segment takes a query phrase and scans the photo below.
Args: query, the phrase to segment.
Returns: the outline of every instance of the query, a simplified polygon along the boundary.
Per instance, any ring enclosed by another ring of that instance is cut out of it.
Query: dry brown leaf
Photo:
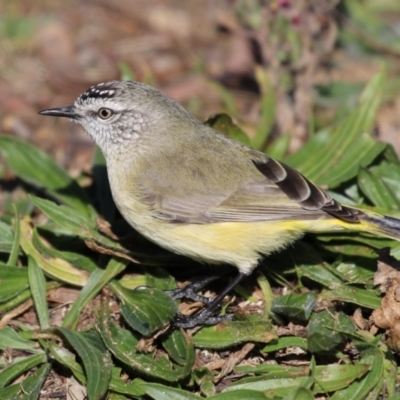
[[[140,264],[140,262],[134,258],[128,255],[127,252],[120,251],[113,249],[108,248],[99,243],[94,240],[85,240],[85,244],[92,250],[99,253],[118,257],[131,261],[131,262],[136,264]]]
[[[359,329],[363,330],[367,329],[368,324],[367,320],[363,318],[362,312],[360,308],[357,308],[354,313],[353,316],[353,320]]]
[[[394,279],[400,279],[400,271],[394,268],[383,261],[379,260],[378,263],[378,267],[376,272],[374,276],[374,285],[377,286],[379,285],[379,289],[382,293],[386,293],[388,289],[391,285]]]
[[[386,294],[382,300],[381,307],[373,312],[371,316],[371,320],[374,324],[383,329],[392,329],[400,320],[400,303],[399,299],[400,287],[400,277],[397,277],[392,280],[390,287],[387,290]]]
[[[378,269],[374,277],[374,285],[380,285],[381,292],[385,294],[381,302],[381,307],[373,311],[370,320],[376,327],[387,330],[388,338],[387,344],[392,349],[396,351],[400,348],[400,271],[392,267],[393,266],[398,267],[399,262],[389,255],[388,251],[380,252],[380,259],[378,262]]]
[[[148,353],[152,352],[157,349],[157,345],[154,343],[157,338],[162,335],[170,329],[169,325],[158,331],[151,337],[142,337],[138,343],[135,349],[139,352]]]
[[[229,356],[229,357],[224,363],[221,367],[221,371],[215,379],[215,382],[219,382],[220,380],[231,372],[233,371],[234,367],[242,361],[255,346],[255,344],[253,343],[246,343],[240,350],[235,352]]]
[[[111,225],[109,222],[100,216],[97,216],[96,223],[96,229],[111,239],[118,241],[119,238],[112,232]]]

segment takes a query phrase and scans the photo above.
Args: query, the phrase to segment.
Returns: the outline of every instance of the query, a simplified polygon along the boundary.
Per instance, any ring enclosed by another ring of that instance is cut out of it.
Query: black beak
[[[78,119],[80,116],[77,114],[74,106],[67,106],[69,107],[55,108],[51,109],[43,110],[38,113],[41,115],[59,117],[66,117],[72,119]]]

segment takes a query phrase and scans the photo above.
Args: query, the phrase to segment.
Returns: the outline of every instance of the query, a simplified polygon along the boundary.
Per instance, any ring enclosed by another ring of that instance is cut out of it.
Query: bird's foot
[[[165,291],[165,293],[171,296],[174,300],[184,298],[190,299],[196,302],[200,302],[204,304],[208,304],[212,302],[213,299],[195,293],[200,290],[210,283],[217,279],[221,278],[221,275],[210,275],[212,276],[201,277],[197,279],[192,283],[183,288]]]
[[[228,321],[232,320],[234,314],[227,314],[223,316],[213,316],[214,310],[210,310],[206,307],[199,312],[195,314],[190,316],[186,316],[180,313],[177,313],[173,322],[173,325],[180,328],[188,329],[193,328],[198,325],[213,325],[217,324],[221,322]]]
[[[174,300],[184,298],[189,299],[195,302],[200,302],[204,304],[208,304],[212,302],[213,299],[197,294],[195,290],[192,288],[184,287],[186,288],[167,291],[164,292],[171,296]]]
[[[242,280],[245,275],[243,273],[239,273],[219,294],[216,298],[211,299],[198,295],[196,292],[201,289],[209,283],[221,277],[221,274],[205,277],[198,279],[193,283],[184,288],[171,291],[167,291],[175,300],[183,297],[202,302],[205,306],[202,310],[191,316],[185,316],[179,313],[175,317],[173,324],[174,326],[182,328],[192,328],[198,325],[213,325],[223,321],[231,320],[233,318],[233,314],[228,314],[224,316],[213,316],[214,313],[220,309],[220,305],[224,297],[228,293]]]

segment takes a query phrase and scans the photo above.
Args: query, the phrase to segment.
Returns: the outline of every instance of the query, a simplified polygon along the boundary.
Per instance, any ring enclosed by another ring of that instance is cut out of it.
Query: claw
[[[189,329],[194,327],[198,325],[213,325],[217,324],[221,322],[232,320],[234,314],[227,314],[223,316],[212,316],[212,312],[209,312],[206,308],[198,313],[192,316],[185,316],[180,313],[177,313],[173,322],[173,325],[180,328]]]
[[[212,325],[224,321],[232,319],[233,315],[229,314],[225,316],[213,316],[226,294],[230,292],[245,276],[243,273],[239,273],[224,289],[215,299],[210,299],[195,293],[209,283],[221,277],[221,274],[201,278],[182,289],[178,289],[166,292],[174,299],[178,299],[183,297],[202,302],[206,306],[196,314],[191,316],[184,316],[181,314],[177,314],[173,323],[176,327],[185,328],[192,328],[197,325],[204,325],[202,324]]]
[[[194,282],[181,289],[169,290],[165,292],[171,296],[174,300],[184,298],[190,299],[194,301],[198,301],[204,304],[209,304],[213,300],[195,293],[200,290],[210,283],[220,278],[224,274],[218,274],[214,275],[203,277],[205,276],[195,279]]]
[[[198,294],[190,287],[184,287],[186,288],[168,291],[164,292],[170,295],[174,300],[184,298],[190,299],[196,302],[200,302],[204,304],[208,304],[212,302],[212,299]]]

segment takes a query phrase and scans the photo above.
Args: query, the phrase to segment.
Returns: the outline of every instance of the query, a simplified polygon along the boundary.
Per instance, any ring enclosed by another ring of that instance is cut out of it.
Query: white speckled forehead
[[[137,82],[121,81],[111,81],[109,82],[101,83],[91,87],[77,98],[74,104],[77,110],[95,110],[100,107],[110,108],[117,112],[129,109],[134,109],[138,107],[140,103],[137,101],[148,91],[152,92],[156,90],[143,84]],[[139,115],[135,117],[140,117]]]
[[[85,92],[80,95],[76,101],[75,105],[81,105],[91,102],[96,99],[108,99],[113,98],[116,94],[117,90],[115,88],[115,82],[109,82],[107,83],[101,83],[97,85],[91,87]]]

